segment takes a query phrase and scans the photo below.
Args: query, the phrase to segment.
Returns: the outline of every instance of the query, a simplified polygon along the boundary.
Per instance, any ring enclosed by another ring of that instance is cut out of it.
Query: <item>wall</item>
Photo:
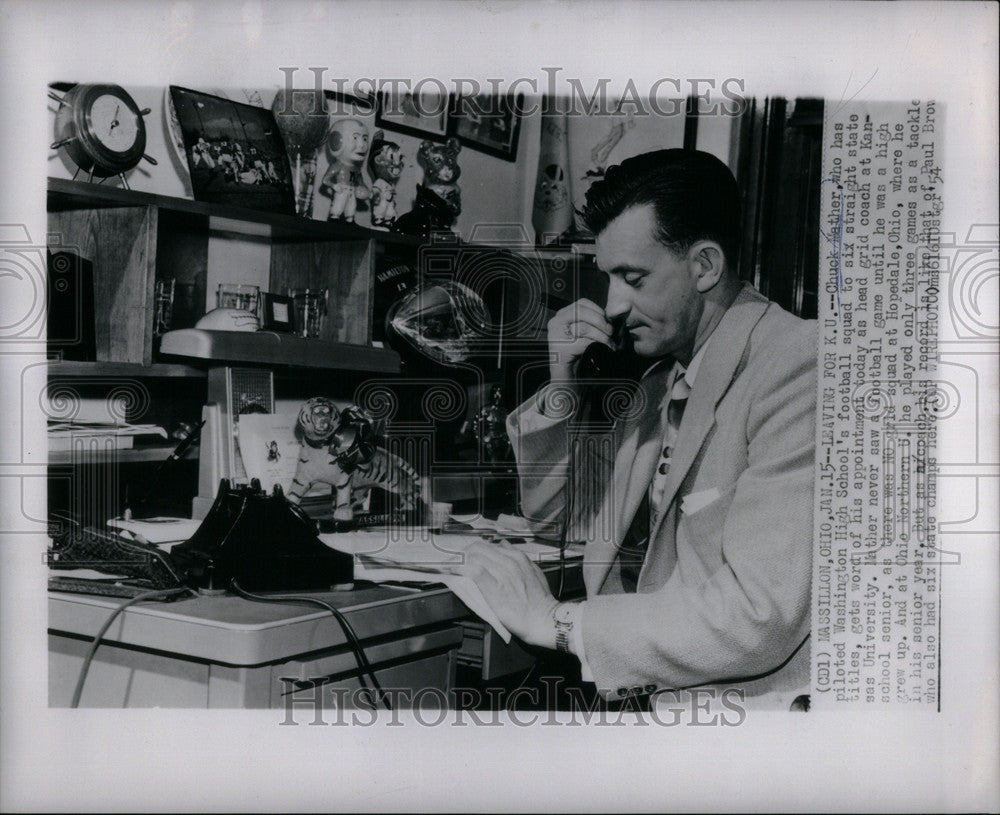
[[[485,234],[477,226],[503,224],[521,224],[532,241],[531,214],[535,178],[537,171],[541,117],[537,112],[522,118],[516,162],[508,162],[463,146],[460,157],[463,209],[455,230],[466,240]],[[144,162],[127,176],[132,189],[170,196],[193,198],[186,164],[172,144],[167,125],[167,87],[124,86],[140,107],[152,109],[147,118],[147,152],[159,162],[156,167]],[[387,138],[399,143],[405,158],[405,168],[398,186],[398,208],[401,213],[409,210],[416,185],[422,179],[422,172],[416,161],[420,138],[387,130]],[[729,162],[733,119],[723,116],[706,116],[699,120],[697,146]],[[270,107],[278,88],[277,84],[269,89],[218,89],[206,87],[198,90],[227,96],[233,100]],[[71,178],[76,169],[62,151],[49,151],[48,174],[60,178]],[[50,118],[54,117],[55,103],[49,102]],[[118,179],[107,179],[104,184],[119,185]],[[505,230],[499,234],[514,236],[517,230]],[[320,172],[325,168],[325,158],[320,158]],[[363,215],[359,222],[367,224]]]
[[[522,127],[518,144],[519,162],[505,161],[463,146],[460,157],[463,209],[454,230],[465,240],[482,239],[481,224],[518,224],[525,220],[530,230],[530,212],[523,218],[525,202],[521,192],[528,190],[528,206],[534,178],[534,167],[528,167],[522,157],[537,152],[538,133],[537,123],[526,121]],[[131,189],[168,196],[193,198],[186,162],[175,145],[168,123],[168,91],[166,87],[128,86],[124,88],[132,95],[140,109],[149,108],[151,112],[145,117],[147,132],[147,153],[159,162],[154,166],[144,161],[127,176]],[[205,309],[214,308],[218,283],[239,282],[260,286],[263,291],[268,288],[269,252],[266,240],[254,236],[252,227],[245,238],[234,234],[244,228],[237,224],[213,223],[213,228],[226,234],[212,233],[209,242]],[[416,186],[422,179],[422,171],[416,160],[421,138],[386,130],[386,138],[398,142],[404,155],[405,167],[397,188],[397,207],[400,215],[411,208]],[[270,108],[278,89],[276,85],[268,89],[221,89],[206,87],[197,89],[237,101]],[[64,151],[50,151],[47,164],[49,176],[71,179],[76,169]],[[327,166],[325,152],[321,151],[317,175],[320,179]],[[370,214],[359,214],[358,224],[370,226]],[[54,122],[56,103],[49,102],[50,121]],[[118,178],[108,178],[103,184],[119,186]],[[488,240],[496,239],[496,229],[488,231]],[[502,233],[518,235],[518,230],[506,229]],[[317,211],[328,211],[328,201],[324,210],[320,201]]]
[[[522,203],[519,193],[524,187],[524,168],[521,162],[505,161],[463,146],[460,157],[463,210],[455,229],[467,240],[477,223],[516,222],[521,221]],[[132,189],[170,196],[193,198],[186,166],[171,143],[167,123],[167,88],[132,86],[124,86],[141,108],[151,108],[151,113],[146,117],[147,133],[147,153],[158,161],[157,167],[144,162],[127,176]],[[387,130],[386,137],[399,143],[405,158],[405,169],[398,186],[399,208],[401,213],[409,210],[417,182],[421,181],[422,171],[416,161],[420,138]],[[269,89],[216,89],[208,87],[196,89],[225,96],[239,102],[252,102],[269,108],[278,89],[276,85]],[[60,178],[71,178],[76,169],[63,150],[49,152],[48,175]],[[537,130],[530,125],[521,129],[518,150],[519,159],[537,145]],[[50,120],[54,119],[56,104],[49,101]],[[116,186],[121,183],[112,177],[102,183]],[[321,171],[325,165],[325,158],[321,163]],[[533,174],[527,183],[533,184]]]

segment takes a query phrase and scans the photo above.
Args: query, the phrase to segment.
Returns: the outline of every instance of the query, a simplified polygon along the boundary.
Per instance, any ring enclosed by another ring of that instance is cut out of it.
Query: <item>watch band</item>
[[[574,608],[572,603],[559,603],[553,610],[552,614],[555,625],[555,633],[556,651],[568,654],[571,650],[570,645],[571,637],[574,626]]]

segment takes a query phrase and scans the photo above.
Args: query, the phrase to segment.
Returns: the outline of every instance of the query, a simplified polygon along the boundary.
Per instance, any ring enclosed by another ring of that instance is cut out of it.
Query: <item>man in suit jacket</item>
[[[558,603],[537,567],[510,546],[477,546],[469,552],[469,571],[505,625],[528,643],[573,652],[606,699],[710,685],[740,688],[747,707],[788,707],[797,695],[808,692],[817,344],[815,323],[791,315],[738,279],[735,267],[740,225],[738,189],[728,167],[707,153],[667,149],[628,159],[591,187],[583,215],[596,236],[597,263],[610,279],[607,307],[582,300],[558,312],[548,324],[551,382],[510,415],[508,427],[519,463],[523,512],[535,521],[571,524],[568,539],[586,541],[583,569],[588,598],[582,603]],[[576,377],[578,360],[591,342],[611,345],[616,326],[627,331],[636,354],[650,362],[633,400],[605,438],[574,455],[572,486],[566,487],[571,432],[585,387]]]

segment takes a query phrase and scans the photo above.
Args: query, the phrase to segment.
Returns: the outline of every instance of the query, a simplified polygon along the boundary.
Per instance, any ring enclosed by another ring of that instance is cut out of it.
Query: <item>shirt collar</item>
[[[682,365],[679,370],[683,371],[683,376],[688,386],[693,388],[702,359],[703,359],[710,340],[710,337],[701,347],[692,359],[686,369]]]
[[[694,356],[686,368],[682,364],[675,360],[670,368],[664,369],[660,367],[665,362],[670,361],[669,357],[657,360],[650,365],[643,374],[641,378],[644,378],[657,369],[670,371],[675,370],[678,372],[676,376],[683,376],[687,385],[691,388],[693,388],[698,371],[711,337],[709,337]]]

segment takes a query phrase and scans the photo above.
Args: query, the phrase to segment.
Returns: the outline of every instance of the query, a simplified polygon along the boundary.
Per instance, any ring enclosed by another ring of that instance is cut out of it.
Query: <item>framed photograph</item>
[[[295,211],[292,178],[285,148],[271,110],[171,85],[170,93],[180,126],[195,199],[202,202],[227,204],[292,215]]]
[[[292,298],[281,294],[263,293],[263,330],[287,333],[293,333],[295,329],[294,311]]]
[[[450,97],[443,98],[430,92],[414,94],[410,90],[399,93],[384,91],[378,96],[378,107],[375,118],[376,126],[426,139],[443,141],[448,134]]]
[[[374,93],[358,96],[333,90],[324,90],[328,108],[329,115],[332,120],[345,117],[357,117],[366,120],[370,120],[374,117],[377,106],[377,101]]]
[[[454,102],[449,121],[449,134],[457,137],[464,146],[512,162],[516,160],[521,114],[523,107],[523,94],[516,97],[480,94],[458,97]]]

